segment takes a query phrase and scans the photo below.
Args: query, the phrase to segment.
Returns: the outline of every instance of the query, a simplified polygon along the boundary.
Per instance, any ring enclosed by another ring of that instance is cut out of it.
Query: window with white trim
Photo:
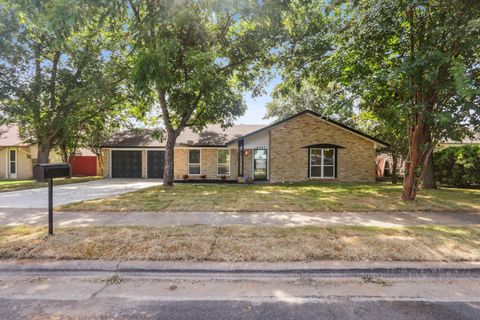
[[[227,176],[230,175],[230,149],[217,149],[217,175],[223,175]]]
[[[201,173],[201,162],[200,164],[201,158],[201,150],[199,149],[189,149],[189,169],[188,174],[191,175],[200,175]]]
[[[331,148],[310,148],[310,177],[315,178],[335,178],[335,149]]]
[[[16,150],[12,149],[10,150],[9,151],[9,173],[12,175],[16,175],[17,167],[17,154]]]

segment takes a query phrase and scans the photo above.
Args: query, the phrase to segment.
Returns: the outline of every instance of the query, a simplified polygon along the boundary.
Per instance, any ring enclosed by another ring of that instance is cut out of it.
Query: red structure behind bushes
[[[75,156],[72,161],[72,175],[75,176],[96,176],[97,174],[97,157],[95,156]]]

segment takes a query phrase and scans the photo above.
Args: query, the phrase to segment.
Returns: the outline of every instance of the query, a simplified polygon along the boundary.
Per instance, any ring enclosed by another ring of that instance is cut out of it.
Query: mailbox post
[[[37,164],[34,170],[37,172],[38,178],[43,179],[48,179],[48,234],[53,236],[53,178],[66,177],[70,175],[70,168],[68,164],[60,164]]]

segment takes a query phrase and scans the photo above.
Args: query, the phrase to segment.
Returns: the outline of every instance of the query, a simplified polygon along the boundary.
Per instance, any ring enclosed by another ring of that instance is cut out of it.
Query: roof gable
[[[279,121],[275,122],[272,124],[238,138],[231,141],[229,143],[248,137],[273,128],[296,118],[304,115],[308,115],[313,116],[322,120],[330,124],[341,128],[368,140],[372,141],[379,144],[383,146],[388,146],[388,143],[348,126],[344,124],[319,114],[310,110],[305,110]]]
[[[5,147],[24,146],[28,146],[31,144],[29,143],[24,142],[20,136],[19,129],[18,125],[14,124],[7,124],[9,125],[4,125],[0,126],[0,147]]]

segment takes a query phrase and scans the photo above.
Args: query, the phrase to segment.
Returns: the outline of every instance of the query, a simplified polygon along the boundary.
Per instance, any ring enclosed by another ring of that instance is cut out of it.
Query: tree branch
[[[171,133],[175,131],[171,123],[170,115],[168,109],[168,102],[166,101],[166,97],[165,93],[162,89],[158,88],[157,87],[158,98],[159,96],[159,101],[162,113],[165,126],[167,130],[167,133]]]

